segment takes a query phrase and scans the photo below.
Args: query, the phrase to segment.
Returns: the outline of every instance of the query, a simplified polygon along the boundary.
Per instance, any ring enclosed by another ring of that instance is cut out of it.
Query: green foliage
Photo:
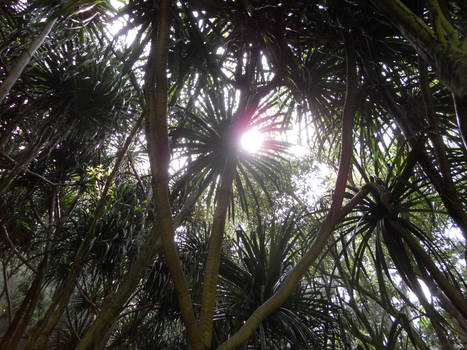
[[[222,249],[213,326],[213,350],[234,335],[257,308],[274,295],[312,244],[331,204],[340,155],[341,125],[346,85],[344,35],[352,39],[358,58],[357,108],[354,118],[352,162],[343,205],[364,189],[370,190],[337,223],[332,240],[296,286],[287,301],[263,320],[243,349],[421,349],[463,347],[467,337],[464,310],[466,289],[465,242],[452,234],[457,229],[465,236],[462,220],[467,204],[467,154],[458,125],[450,90],[444,86],[435,61],[426,61],[429,96],[424,91],[418,52],[373,1],[209,1],[185,0],[171,3],[167,75],[169,83],[167,120],[171,161],[167,188],[175,224],[174,238],[197,318],[200,314],[204,272],[219,184],[228,158],[234,160],[231,198]],[[14,63],[49,18],[56,16],[59,20],[0,107],[0,215],[0,256],[3,267],[0,290],[0,336],[11,335],[25,325],[20,336],[27,339],[61,291],[81,247],[85,246],[83,264],[63,313],[46,346],[52,349],[74,349],[131,275],[150,232],[162,229],[151,186],[147,143],[142,132],[138,131],[111,183],[107,182],[127,136],[146,112],[147,91],[143,90],[153,17],[159,15],[159,1],[120,1],[122,8],[113,11],[107,1],[0,1],[0,81],[4,80]],[[108,332],[107,346],[111,349],[187,349],[188,343],[175,288],[159,242],[154,245],[153,256]],[[466,41],[467,9],[461,1],[439,1],[444,15],[460,39]],[[253,127],[264,133],[266,139],[258,152],[250,153],[240,147],[240,135]],[[404,2],[430,29],[439,30],[429,2]],[[115,18],[125,23],[112,37],[105,25]],[[293,143],[304,144],[308,154],[294,158]],[[39,294],[27,299],[38,274]],[[424,283],[432,295],[424,295]]]

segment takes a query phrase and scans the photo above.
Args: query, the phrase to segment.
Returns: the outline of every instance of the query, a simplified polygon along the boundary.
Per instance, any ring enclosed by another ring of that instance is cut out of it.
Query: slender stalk
[[[95,228],[98,221],[104,213],[105,202],[107,198],[107,194],[119,169],[125,155],[135,136],[141,127],[142,122],[142,118],[140,118],[128,136],[117,158],[114,166],[106,181],[101,197],[97,203],[93,219],[84,238],[79,247],[66,280],[61,285],[56,296],[53,300],[46,314],[36,325],[31,335],[26,349],[33,348],[36,343],[38,349],[44,349],[52,331],[58,322],[64,311],[75,286],[76,280],[81,272],[87,254],[94,235]]]
[[[453,97],[454,105],[458,124],[460,133],[465,148],[467,151],[467,95],[460,97],[453,93],[452,95]]]
[[[21,75],[23,71],[26,66],[31,60],[37,50],[43,43],[45,39],[49,34],[52,29],[58,18],[56,17],[51,17],[45,24],[43,29],[29,47],[25,49],[25,50],[15,63],[12,69],[4,81],[0,84],[0,103],[2,102]]]
[[[221,184],[216,196],[216,209],[215,209],[211,234],[209,241],[208,253],[205,267],[202,301],[202,306],[200,320],[200,326],[203,338],[204,344],[207,348],[211,348],[212,326],[215,304],[215,296],[220,262],[220,258],[227,211],[232,195],[232,187],[233,175],[235,167],[234,155],[230,155],[226,160],[222,176]]]
[[[7,305],[8,325],[11,325],[12,318],[11,305],[11,299],[10,299],[8,283],[9,278],[7,272],[6,262],[2,259],[2,271],[4,284],[5,298],[6,296]]]
[[[330,211],[325,219],[318,232],[317,236],[310,249],[293,269],[289,273],[287,277],[275,294],[257,309],[253,313],[238,331],[228,340],[221,345],[217,350],[223,350],[234,349],[239,346],[249,338],[264,319],[284,303],[289,296],[293,291],[296,285],[304,274],[326,246],[335,224],[339,221],[342,202],[349,172],[353,146],[352,143],[352,135],[354,115],[356,106],[357,84],[356,76],[357,78],[355,51],[350,38],[346,37],[347,51],[346,49],[347,63],[347,88],[343,114],[341,142],[341,153],[339,163],[339,167],[333,199]]]
[[[149,155],[152,177],[152,186],[155,198],[156,212],[163,245],[164,256],[173,281],[183,319],[187,330],[189,342],[194,350],[202,350],[203,346],[197,323],[195,318],[190,294],[174,240],[174,229],[168,193],[168,181],[169,155],[167,121],[167,77],[166,73],[168,49],[169,15],[170,0],[161,0],[159,10],[154,16],[152,24],[153,28],[153,35],[148,63],[148,71],[146,84],[147,104],[147,134]]]
[[[440,288],[446,295],[461,314],[467,319],[467,302],[459,290],[452,286],[420,244],[404,227],[395,221],[390,222],[394,229],[401,233],[413,254],[419,259],[430,273],[432,278],[437,282]]]

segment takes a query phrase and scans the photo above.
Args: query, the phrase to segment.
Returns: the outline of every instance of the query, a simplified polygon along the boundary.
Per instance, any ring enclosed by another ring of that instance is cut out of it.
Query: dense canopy
[[[0,349],[343,349],[439,349],[446,350],[467,348],[467,254],[467,3],[463,0],[52,0],[0,0]]]

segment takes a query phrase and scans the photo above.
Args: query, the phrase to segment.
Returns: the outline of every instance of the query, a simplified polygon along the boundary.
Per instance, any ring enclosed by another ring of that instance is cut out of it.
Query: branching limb
[[[342,129],[341,154],[339,162],[339,167],[333,199],[330,211],[325,219],[318,232],[317,236],[310,249],[293,269],[289,273],[287,277],[275,294],[271,297],[255,311],[239,330],[239,331],[217,349],[221,350],[235,349],[249,338],[264,319],[282,305],[292,292],[301,278],[325,247],[335,225],[341,217],[341,208],[350,167],[350,162],[353,148],[352,141],[352,135],[354,114],[356,106],[357,84],[357,78],[355,51],[351,44],[351,40],[346,37],[347,51],[347,89],[344,107]]]
[[[448,46],[450,42],[456,46],[459,44],[459,37],[457,32],[450,22],[448,20],[444,14],[439,4],[438,0],[428,0],[428,5],[430,12],[432,16],[438,38],[444,44]]]
[[[38,271],[29,263],[27,259],[23,257],[14,244],[11,240],[8,233],[7,229],[5,225],[1,224],[0,228],[1,227],[3,235],[9,246],[13,251],[20,261],[24,263],[26,267],[28,267],[34,274],[38,274]]]
[[[167,76],[166,72],[168,49],[169,15],[169,0],[161,0],[158,13],[153,17],[153,36],[149,58],[146,91],[148,101],[147,108],[147,123],[148,145],[152,177],[152,183],[164,252],[165,259],[173,281],[183,319],[188,333],[188,337],[193,349],[203,349],[202,342],[193,310],[191,298],[188,287],[173,237],[174,229],[168,194],[168,179],[169,155],[167,121]]]

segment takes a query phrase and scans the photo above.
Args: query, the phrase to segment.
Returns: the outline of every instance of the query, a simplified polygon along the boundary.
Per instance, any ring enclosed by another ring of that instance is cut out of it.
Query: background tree
[[[57,1],[0,2],[0,78],[2,85],[0,136],[0,231],[1,235],[0,348],[73,348],[262,349],[353,349],[453,349],[467,346],[467,305],[465,300],[466,156],[464,125],[465,5],[460,1],[202,1]],[[13,68],[36,35],[40,38],[23,71]],[[263,144],[256,150],[241,145],[242,136],[253,129]]]

